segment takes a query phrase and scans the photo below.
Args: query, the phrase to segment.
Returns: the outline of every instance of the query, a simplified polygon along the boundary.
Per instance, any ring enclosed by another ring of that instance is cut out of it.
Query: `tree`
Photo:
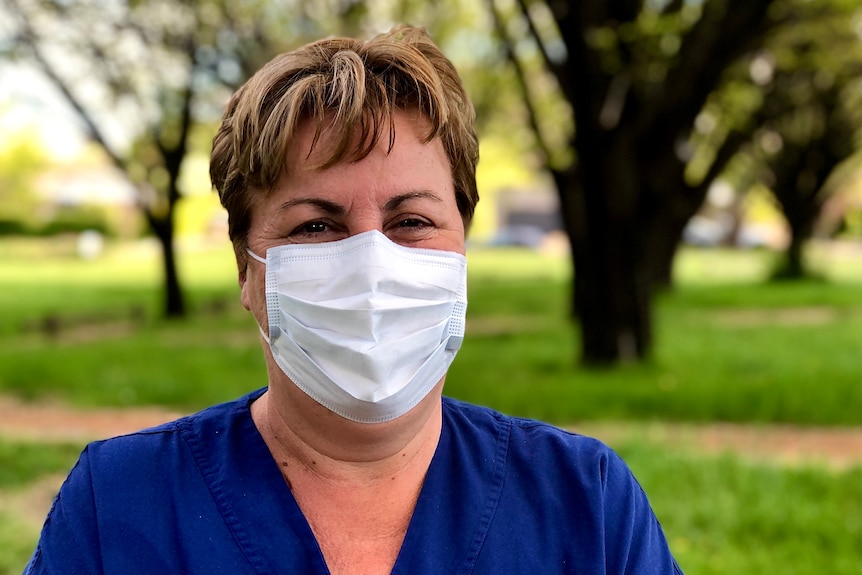
[[[168,317],[184,316],[186,308],[178,274],[174,248],[174,212],[182,196],[180,175],[196,129],[214,123],[231,91],[293,38],[284,16],[289,13],[282,2],[211,0],[190,1],[154,0],[148,2],[84,0],[74,2],[25,0],[1,0],[0,9],[8,17],[3,45],[13,47],[12,55],[37,66],[72,108],[88,137],[102,149],[112,164],[128,178],[137,191],[137,202],[161,247],[164,276],[164,314]]]
[[[762,167],[761,178],[773,192],[790,229],[790,241],[783,260],[774,277],[781,279],[797,279],[807,276],[802,256],[803,245],[811,235],[817,218],[830,192],[829,180],[839,167],[852,156],[857,149],[855,142],[859,126],[858,109],[846,107],[841,98],[842,91],[834,84],[816,96],[816,100],[769,123],[760,130],[752,148]],[[855,106],[861,105],[857,96]]]
[[[862,133],[862,43],[854,27],[854,15],[860,9],[852,3],[827,5],[800,4],[792,7],[792,25],[786,25],[771,35],[764,47],[751,62],[751,82],[759,85],[761,105],[752,115],[751,126],[756,126],[743,153],[748,156],[748,180],[759,180],[772,190],[790,229],[790,243],[775,277],[785,279],[801,278],[806,275],[802,254],[803,245],[810,236],[839,169],[859,150]]]
[[[127,176],[137,191],[137,202],[162,249],[165,292],[164,312],[167,317],[181,316],[186,312],[174,254],[174,209],[181,196],[179,178],[197,115],[206,110],[206,96],[213,87],[239,79],[239,70],[229,68],[230,63],[237,64],[239,51],[234,45],[224,50],[218,32],[230,22],[227,6],[214,3],[134,2],[104,2],[84,0],[75,3],[5,0],[2,7],[15,26],[8,31],[17,50],[17,56],[37,65],[77,115],[90,139],[99,145],[114,166]]]
[[[391,26],[391,22],[422,15],[443,27],[437,7],[407,0],[380,2],[357,0],[147,0],[75,0],[1,0],[0,50],[36,65],[50,79],[77,116],[90,139],[103,149],[112,164],[128,178],[137,191],[137,202],[162,249],[166,317],[184,316],[185,306],[174,254],[174,211],[182,196],[180,176],[185,158],[199,137],[194,130],[210,130],[230,93],[276,53],[322,35],[340,33],[355,34]]]
[[[571,109],[573,129],[566,146],[575,153],[569,162],[561,161],[550,145],[542,143],[545,124],[536,109],[530,108],[531,121],[558,191],[564,224],[569,236],[575,273],[571,306],[581,325],[581,360],[587,365],[605,365],[647,357],[652,345],[651,301],[655,287],[669,281],[673,256],[687,221],[700,207],[710,182],[724,167],[743,139],[729,136],[716,149],[709,166],[694,180],[687,168],[692,154],[691,137],[708,97],[721,84],[724,72],[740,57],[758,47],[775,20],[767,18],[768,9],[779,0],[728,0],[635,2],[624,0],[597,2],[517,0],[517,7],[507,7],[494,0],[488,0],[511,60],[519,74],[524,100],[531,103],[535,83],[524,67],[525,42],[534,48]]]

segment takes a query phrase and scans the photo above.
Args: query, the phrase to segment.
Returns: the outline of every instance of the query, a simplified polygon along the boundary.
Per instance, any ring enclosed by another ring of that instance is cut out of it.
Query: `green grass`
[[[543,275],[516,277],[494,276],[482,269],[470,286],[468,337],[447,381],[447,393],[471,401],[491,405],[504,411],[562,423],[591,419],[656,419],[686,421],[788,422],[805,424],[854,425],[862,422],[862,283],[854,281],[831,282],[815,280],[793,283],[767,283],[762,280],[770,264],[768,254],[757,252],[683,252],[679,282],[673,292],[658,297],[655,308],[655,352],[650,362],[610,371],[592,371],[576,368],[579,333],[565,318],[569,294],[568,278],[560,266],[545,265]],[[726,268],[727,274],[712,278],[704,278],[702,257],[715,274]]]
[[[148,321],[157,320],[162,304],[161,282],[162,274],[157,245],[151,241],[109,246],[101,258],[89,261],[78,259],[64,241],[10,240],[0,240],[0,314],[0,336],[13,335],[38,327],[46,316],[59,316],[75,321],[125,319],[141,312]],[[223,243],[216,246],[183,245],[179,247],[179,275],[186,288],[186,295],[192,310],[210,300],[225,297],[238,298],[236,283],[236,270],[229,244]]]
[[[840,471],[811,467],[791,468],[745,463],[731,456],[709,457],[677,452],[646,444],[631,444],[617,448],[642,484],[665,531],[674,555],[687,575],[759,575],[763,574],[802,575],[825,573],[832,575],[857,575],[862,557],[862,490],[862,468]]]
[[[660,298],[656,307],[656,350],[651,362],[606,372],[575,369],[578,332],[563,318],[549,311],[564,308],[568,286],[564,283],[522,282],[479,283],[472,291],[471,314],[464,348],[450,371],[446,392],[471,401],[489,404],[505,411],[558,422],[601,418],[694,421],[743,421],[857,425],[862,415],[862,310],[858,285],[811,282],[794,285],[738,284],[703,286],[682,285],[673,293]]]
[[[0,490],[8,490],[24,486],[43,476],[61,472],[65,474],[77,458],[83,446],[76,444],[47,444],[27,442],[13,442],[0,437]]]
[[[16,515],[0,512],[0,575],[20,575],[32,554],[38,539],[39,530]]]
[[[650,362],[610,371],[593,371],[577,368],[578,331],[567,318],[569,286],[567,261],[561,257],[540,256],[524,251],[489,251],[472,253],[467,340],[448,376],[446,394],[516,414],[562,423],[600,419],[767,422],[833,425],[858,425],[862,408],[862,282],[844,280],[772,284],[751,280],[768,268],[767,254],[759,252],[683,252],[676,290],[658,297],[655,308],[656,351]],[[0,329],[0,391],[26,399],[53,398],[81,405],[160,405],[190,411],[264,385],[266,378],[255,323],[239,304],[230,246],[212,250],[189,247],[182,251],[181,268],[193,316],[186,322],[165,322],[158,319],[160,298],[153,250],[115,248],[101,261],[81,262],[67,256],[20,257],[28,250],[7,248],[0,270],[4,283]],[[37,327],[54,314],[72,327],[53,340]],[[702,259],[708,260],[711,271],[726,268],[732,280],[704,279]],[[144,315],[132,322],[133,309]]]
[[[75,444],[46,444],[27,442],[12,442],[0,438],[0,575],[20,574],[34,549],[44,517],[50,503],[52,486],[43,487],[38,485],[39,480],[48,476],[64,476],[77,459],[82,446]]]

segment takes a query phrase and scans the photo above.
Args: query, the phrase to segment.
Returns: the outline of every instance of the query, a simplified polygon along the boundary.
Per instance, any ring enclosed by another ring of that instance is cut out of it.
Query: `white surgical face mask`
[[[348,419],[368,424],[396,419],[417,405],[444,376],[463,340],[466,306],[466,257],[453,252],[405,247],[395,244],[376,229],[335,242],[286,245],[268,249],[266,260],[249,251],[250,255],[266,265],[266,295],[269,332],[267,339],[277,365],[299,388],[323,406]]]

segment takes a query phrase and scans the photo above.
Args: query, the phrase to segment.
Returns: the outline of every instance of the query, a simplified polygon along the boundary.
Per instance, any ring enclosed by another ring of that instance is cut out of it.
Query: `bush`
[[[14,236],[29,235],[33,233],[31,228],[25,223],[19,220],[11,220],[0,219],[0,236]]]
[[[64,205],[57,207],[49,222],[38,230],[38,235],[50,236],[68,233],[78,233],[89,230],[97,231],[105,236],[113,236],[113,231],[108,224],[106,215],[103,209],[97,206],[77,205]]]

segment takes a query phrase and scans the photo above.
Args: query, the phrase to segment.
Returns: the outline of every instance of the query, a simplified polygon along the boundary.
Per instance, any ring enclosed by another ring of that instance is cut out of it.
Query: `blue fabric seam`
[[[460,571],[464,575],[473,573],[493,518],[496,512],[504,483],[509,445],[510,441],[512,424],[511,420],[497,419],[502,423],[495,451],[495,469],[484,509],[479,519],[479,524],[468,554]]]
[[[221,517],[232,536],[240,552],[256,573],[266,573],[265,562],[255,553],[249,552],[248,543],[250,539],[247,533],[235,516],[230,511],[230,506],[224,493],[218,486],[217,478],[201,464],[201,459],[197,443],[197,435],[193,430],[189,429],[190,423],[187,419],[177,423],[177,429],[183,441],[192,454],[196,465],[215,504]]]
[[[87,462],[87,473],[90,479],[89,484],[91,499],[93,503],[94,512],[97,512],[95,486],[92,480],[93,477],[91,460],[88,455]],[[98,557],[103,559],[102,546],[102,539],[100,535],[96,539],[99,547],[98,552]],[[100,572],[104,573],[104,567],[100,562]],[[84,449],[84,453],[88,453],[88,447]],[[83,453],[79,460],[79,462],[83,461]],[[98,523],[98,516],[95,517]],[[58,494],[58,500],[59,498],[59,492]]]

